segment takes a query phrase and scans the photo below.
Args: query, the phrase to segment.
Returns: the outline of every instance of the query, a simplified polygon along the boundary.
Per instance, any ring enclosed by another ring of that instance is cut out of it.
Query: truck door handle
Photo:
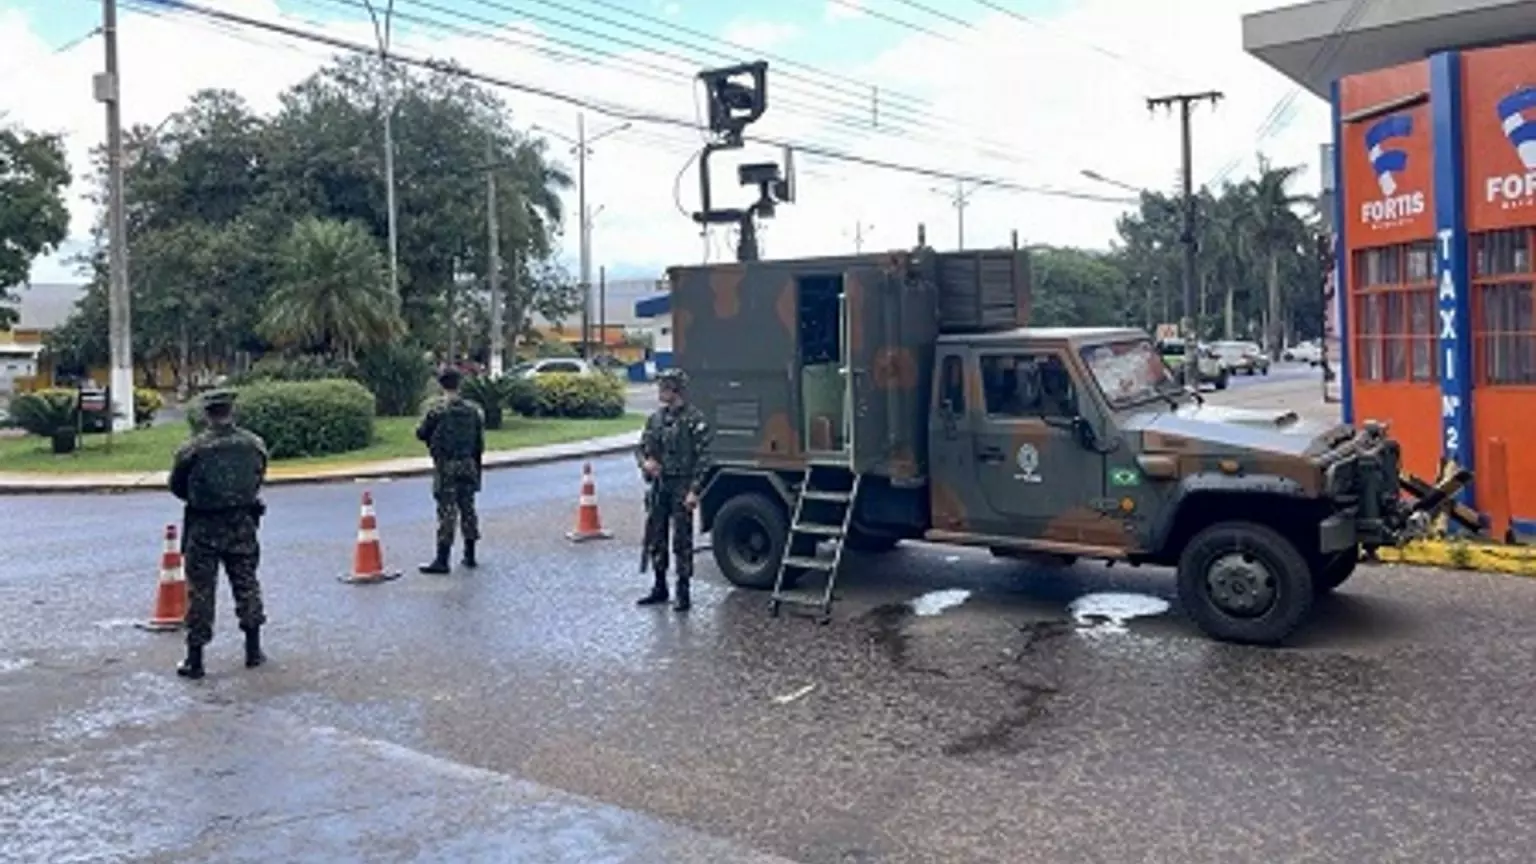
[[[984,447],[979,449],[978,456],[981,461],[986,462],[1002,462],[1005,458],[1001,449],[994,447]]]

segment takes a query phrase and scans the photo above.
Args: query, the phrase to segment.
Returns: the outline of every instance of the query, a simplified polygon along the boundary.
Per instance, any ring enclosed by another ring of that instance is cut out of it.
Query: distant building
[[[51,362],[44,352],[43,344],[48,333],[64,324],[85,292],[84,285],[46,283],[19,287],[15,291],[19,301],[11,307],[19,316],[10,330],[0,330],[0,396],[7,396],[15,392],[52,384],[55,371]]]

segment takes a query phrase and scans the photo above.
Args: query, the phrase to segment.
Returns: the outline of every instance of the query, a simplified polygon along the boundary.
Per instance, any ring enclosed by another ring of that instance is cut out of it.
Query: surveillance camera
[[[740,165],[738,169],[739,178],[741,185],[759,185],[776,183],[780,178],[780,169],[776,163],[753,163]]]

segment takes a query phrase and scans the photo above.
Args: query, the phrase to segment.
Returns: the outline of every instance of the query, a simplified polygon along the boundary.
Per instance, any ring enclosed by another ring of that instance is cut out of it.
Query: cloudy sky
[[[1267,0],[724,0],[396,0],[395,50],[407,56],[451,58],[469,69],[621,110],[677,118],[678,126],[639,122],[607,135],[624,121],[590,108],[584,112],[588,135],[600,135],[588,164],[588,197],[594,216],[593,259],[613,276],[656,276],[668,264],[728,258],[733,240],[721,229],[706,240],[686,216],[698,203],[697,171],[678,176],[700,144],[693,76],[700,69],[760,58],[769,59],[769,112],[749,133],[935,172],[936,177],[797,153],[798,199],[762,229],[763,253],[771,258],[826,253],[910,246],[922,222],[934,246],[953,249],[957,241],[956,175],[1004,181],[990,188],[966,184],[965,245],[1004,245],[1015,228],[1025,241],[1107,248],[1127,191],[1083,176],[1085,169],[1134,187],[1173,190],[1178,178],[1177,116],[1147,111],[1145,97],[1184,91],[1223,90],[1228,98],[1197,113],[1195,177],[1199,183],[1252,170],[1258,150],[1277,162],[1306,164],[1305,192],[1316,191],[1318,145],[1327,138],[1328,107],[1305,93],[1276,119],[1291,84],[1241,51],[1240,14],[1284,4]],[[314,71],[334,50],[248,28],[222,25],[145,0],[122,0],[120,38],[125,123],[158,123],[201,87],[230,88],[270,112],[280,91]],[[83,173],[88,149],[104,137],[103,110],[92,98],[91,76],[103,66],[97,0],[0,0],[0,113],[29,127],[65,133],[76,170]],[[374,35],[362,0],[200,0],[208,6],[370,45]],[[547,98],[504,90],[516,123],[548,129],[562,155],[577,127],[578,107]],[[81,248],[93,214],[78,185],[70,249]],[[34,266],[33,281],[78,281],[58,255]],[[715,198],[736,203],[747,198],[721,157]],[[577,233],[571,225],[562,253],[575,265]],[[746,159],[779,158],[773,149],[748,149]]]

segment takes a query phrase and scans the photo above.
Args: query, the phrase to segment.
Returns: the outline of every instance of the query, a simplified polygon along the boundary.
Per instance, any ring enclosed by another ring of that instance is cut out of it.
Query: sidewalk
[[[60,493],[158,491],[166,489],[168,470],[147,473],[111,474],[88,474],[0,473],[0,495]],[[394,478],[429,475],[432,471],[432,461],[427,457],[410,458],[317,467],[276,465],[268,471],[267,486],[348,481],[358,479]],[[566,460],[595,457],[629,451],[637,445],[640,436],[638,431],[582,441],[485,453],[484,465],[487,470],[518,467]]]

